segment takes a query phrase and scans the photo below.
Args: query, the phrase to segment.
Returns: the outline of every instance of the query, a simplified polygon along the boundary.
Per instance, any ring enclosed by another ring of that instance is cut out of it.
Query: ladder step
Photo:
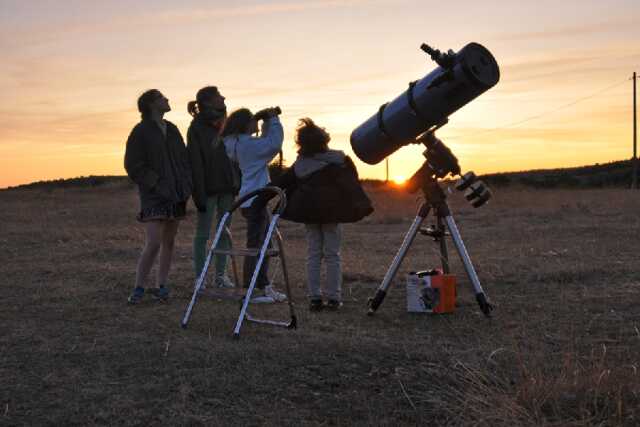
[[[213,254],[227,255],[236,256],[259,256],[259,249],[230,249],[232,250],[214,249]],[[276,249],[268,249],[265,255],[269,257],[279,256],[279,251]]]

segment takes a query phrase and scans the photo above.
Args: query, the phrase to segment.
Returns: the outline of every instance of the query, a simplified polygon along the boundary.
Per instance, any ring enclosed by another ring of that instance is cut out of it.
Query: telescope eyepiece
[[[422,43],[420,47],[423,51],[431,56],[435,55],[437,51],[438,50],[435,50],[425,43]]]
[[[456,62],[456,53],[451,49],[444,53],[437,49],[434,49],[425,43],[423,43],[420,48],[431,57],[431,59],[444,69],[452,69]]]

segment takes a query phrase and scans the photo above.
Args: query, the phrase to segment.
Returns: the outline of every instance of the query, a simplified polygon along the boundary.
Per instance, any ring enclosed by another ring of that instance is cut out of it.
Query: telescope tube
[[[404,145],[415,142],[415,138],[434,126],[444,123],[451,114],[495,85],[499,79],[499,67],[493,55],[484,47],[477,43],[469,43],[456,54],[451,66],[447,68],[439,66],[417,82],[410,83],[408,89],[388,104],[383,104],[378,112],[354,130],[351,135],[351,145],[358,158],[369,164],[376,164]]]

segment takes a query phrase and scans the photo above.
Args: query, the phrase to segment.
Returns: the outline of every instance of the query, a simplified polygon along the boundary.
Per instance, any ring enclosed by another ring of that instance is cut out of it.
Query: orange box
[[[441,274],[443,275],[427,276],[423,279],[430,279],[430,284],[432,288],[439,289],[440,297],[440,301],[432,310],[433,313],[451,313],[455,311],[456,293],[456,280],[455,275],[447,274]]]
[[[410,273],[407,278],[407,311],[410,312],[443,314],[441,313],[453,313],[455,310],[456,292],[456,280],[455,275],[447,274],[422,275],[419,273]]]

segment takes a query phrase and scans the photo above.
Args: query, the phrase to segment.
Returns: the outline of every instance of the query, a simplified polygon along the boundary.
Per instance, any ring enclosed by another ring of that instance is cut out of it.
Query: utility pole
[[[631,189],[637,189],[637,172],[638,167],[637,150],[637,129],[636,106],[636,80],[637,82],[636,71],[633,74],[633,160],[632,158],[633,166],[633,172]]]
[[[386,168],[386,176],[385,183],[388,183],[389,181],[389,160],[388,156],[385,160],[387,161],[385,162]],[[634,147],[634,151],[635,153],[635,149]]]

